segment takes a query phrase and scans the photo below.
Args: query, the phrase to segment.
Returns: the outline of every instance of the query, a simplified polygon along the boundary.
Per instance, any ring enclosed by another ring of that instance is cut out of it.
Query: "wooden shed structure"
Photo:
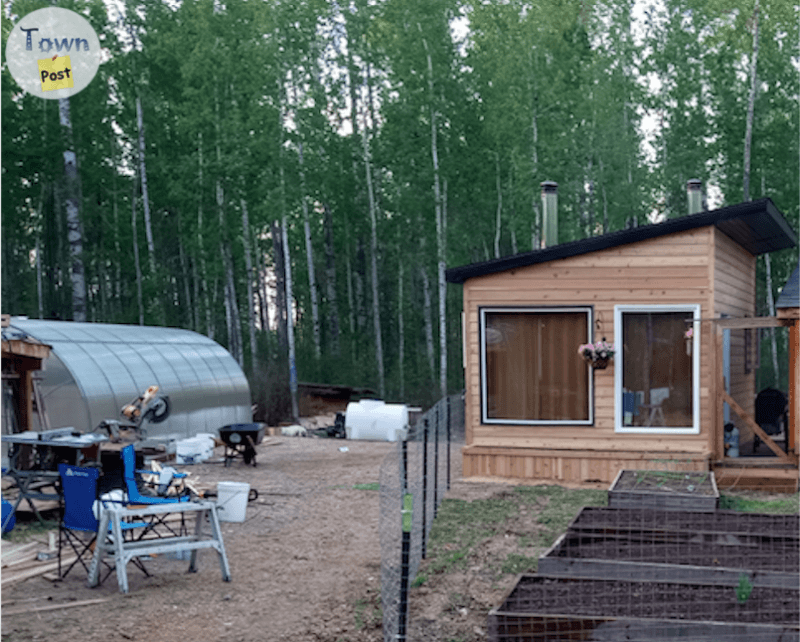
[[[8,433],[29,431],[35,427],[33,419],[34,412],[38,412],[40,416],[39,424],[44,423],[47,428],[47,420],[38,386],[37,374],[42,368],[42,363],[50,354],[51,346],[42,343],[24,333],[16,331],[9,326],[9,315],[4,314],[0,323],[2,327],[2,374],[3,396],[3,431]]]
[[[463,450],[463,476],[610,484],[621,468],[696,470],[715,469],[733,458],[726,455],[724,425],[736,424],[743,444],[760,429],[753,426],[757,335],[749,326],[798,324],[796,319],[756,320],[756,256],[797,245],[797,236],[770,199],[763,199],[447,270],[447,281],[463,284],[466,445]],[[776,457],[761,457],[757,465],[740,458],[730,484],[758,478],[786,488],[797,484],[797,422],[787,451]],[[588,362],[579,353],[579,346],[604,340],[615,345],[612,359]],[[724,401],[734,401],[738,409],[726,409]]]

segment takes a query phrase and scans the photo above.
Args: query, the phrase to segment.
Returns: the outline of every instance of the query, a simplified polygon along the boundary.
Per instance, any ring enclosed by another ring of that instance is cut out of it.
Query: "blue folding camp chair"
[[[188,501],[191,499],[189,494],[168,497],[158,496],[143,495],[139,488],[139,481],[137,478],[137,474],[154,472],[147,470],[137,470],[135,466],[135,450],[132,443],[121,450],[121,455],[123,466],[123,476],[128,496],[128,502],[131,504],[141,504],[145,505],[160,504],[165,504]],[[186,476],[186,474],[178,473],[172,476],[179,479]]]
[[[121,455],[123,466],[123,477],[128,496],[128,503],[135,505],[145,505],[170,504],[188,502],[191,498],[189,494],[168,497],[160,496],[145,495],[140,492],[138,475],[142,473],[152,473],[152,471],[144,470],[137,470],[135,466],[135,450],[132,444],[121,449]],[[167,514],[152,515],[151,528],[156,534],[155,526],[160,526],[173,535],[185,534],[187,530],[185,519],[185,515],[181,512],[180,521],[177,532],[173,527],[171,523],[167,521]],[[178,473],[172,477],[178,479],[185,477],[186,473]]]
[[[98,535],[99,522],[94,512],[94,505],[98,498],[98,479],[100,472],[98,468],[84,468],[61,463],[58,467],[63,494],[62,517],[59,526],[58,571],[59,576],[62,580],[78,562],[88,573],[94,545]],[[130,522],[123,524],[123,534],[133,534],[134,529],[143,529],[140,536],[149,528],[148,522]],[[70,547],[78,557],[62,572],[62,549]],[[145,574],[149,575],[140,560],[136,559],[137,565]],[[113,571],[114,567],[106,564],[108,571],[105,577]]]

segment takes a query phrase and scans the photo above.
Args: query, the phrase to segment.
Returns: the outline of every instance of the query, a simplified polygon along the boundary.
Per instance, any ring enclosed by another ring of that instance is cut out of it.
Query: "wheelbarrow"
[[[251,423],[249,424],[233,424],[221,427],[219,431],[219,435],[225,446],[224,461],[226,467],[230,466],[234,458],[241,457],[246,465],[256,466],[256,453],[255,446],[262,441],[264,434],[264,425],[260,423]]]

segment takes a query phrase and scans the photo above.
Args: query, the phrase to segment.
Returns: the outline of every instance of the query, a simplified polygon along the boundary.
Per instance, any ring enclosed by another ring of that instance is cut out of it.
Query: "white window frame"
[[[700,332],[701,306],[697,304],[679,304],[677,305],[615,305],[614,310],[615,362],[614,369],[615,380],[614,391],[615,433],[658,434],[699,434],[700,430]],[[692,358],[692,385],[693,425],[685,427],[636,427],[623,425],[623,406],[622,401],[624,350],[622,335],[622,316],[626,313],[647,313],[649,312],[691,312],[693,317]]]
[[[587,370],[589,382],[588,393],[588,420],[532,420],[488,418],[488,409],[487,381],[486,366],[486,315],[493,313],[555,313],[562,312],[567,313],[584,312],[587,316],[587,332],[586,343],[592,343],[593,321],[593,306],[561,306],[557,307],[537,306],[525,306],[521,307],[479,307],[479,331],[481,406],[481,423],[496,425],[529,425],[533,426],[550,425],[594,425],[594,407],[593,374],[591,370],[591,365],[587,363]],[[578,359],[578,346],[575,345],[575,354]]]

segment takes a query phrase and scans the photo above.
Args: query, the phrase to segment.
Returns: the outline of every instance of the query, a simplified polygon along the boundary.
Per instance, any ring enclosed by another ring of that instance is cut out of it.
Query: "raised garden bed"
[[[797,589],[754,587],[743,603],[733,587],[683,583],[564,578],[523,574],[499,607],[491,610],[488,619],[489,640],[500,642],[583,640],[624,640],[657,641],[681,638],[699,641],[800,642],[800,593]]]
[[[608,503],[610,507],[629,508],[649,508],[663,510],[692,511],[713,511],[719,506],[719,492],[712,472],[659,471],[641,470],[621,470],[608,491]]]
[[[582,510],[564,533],[539,561],[539,572],[548,575],[591,577],[609,579],[646,580],[688,583],[697,582],[736,586],[744,572],[753,586],[797,588],[800,569],[800,517],[796,515],[763,515],[718,511],[714,513],[683,513],[643,510],[587,507]]]

